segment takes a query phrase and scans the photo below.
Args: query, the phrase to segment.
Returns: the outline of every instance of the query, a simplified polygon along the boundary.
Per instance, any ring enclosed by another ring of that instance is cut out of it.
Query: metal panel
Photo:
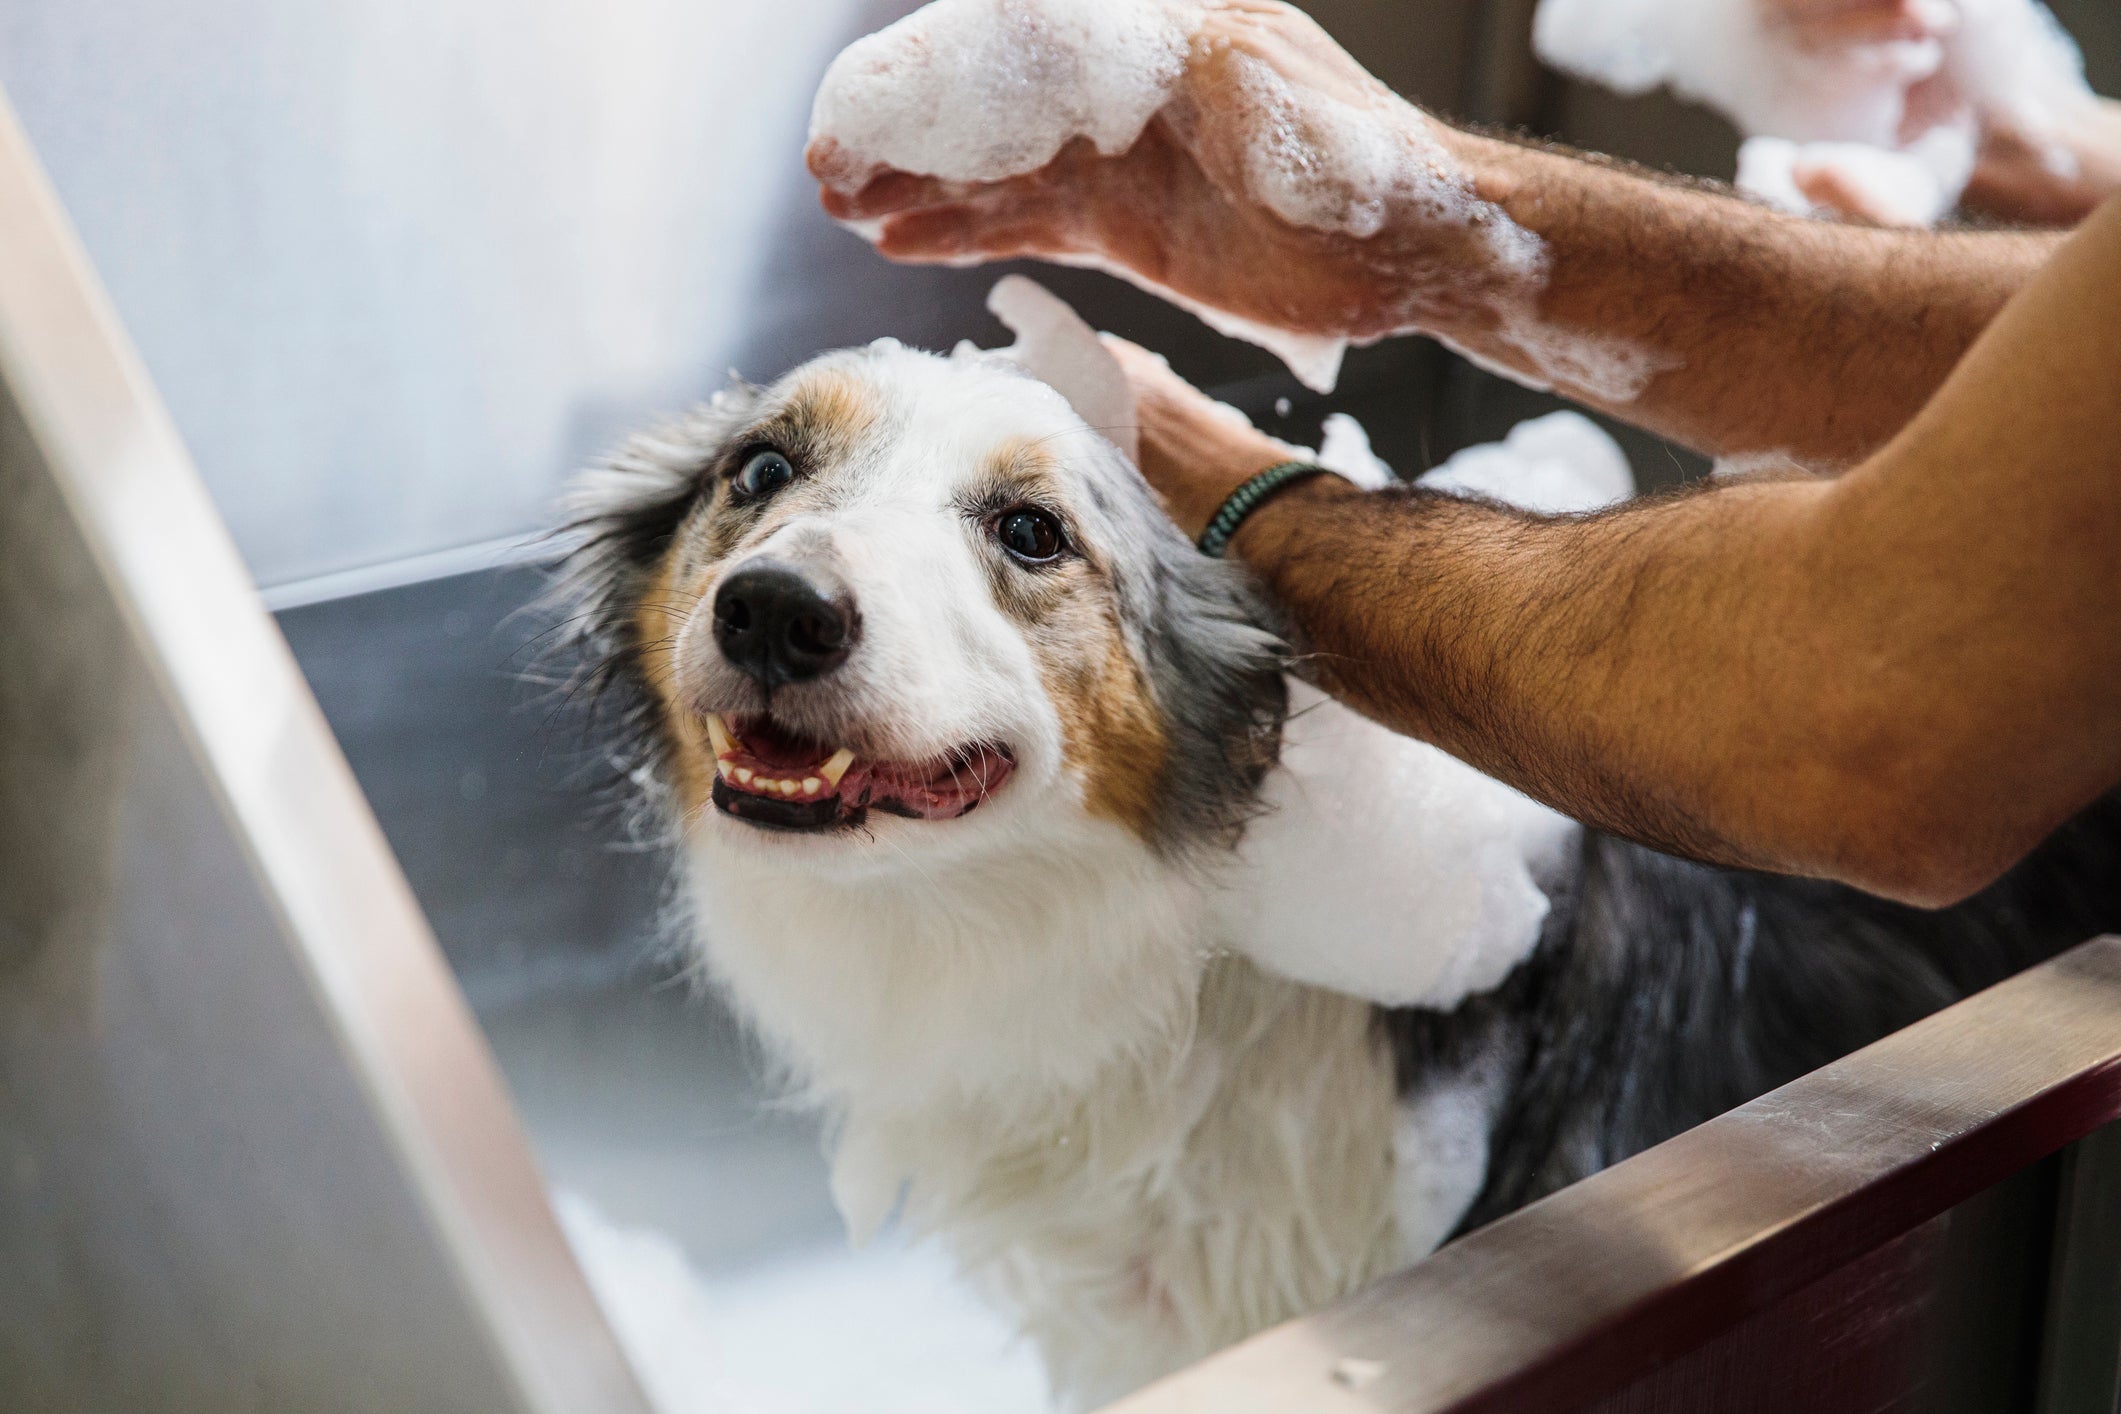
[[[562,1241],[496,1071],[344,763],[78,251],[10,113],[0,104],[0,693],[0,1404],[10,1409],[213,1410],[640,1410],[639,1394]]]
[[[2036,1414],[2113,1414],[2121,1405],[2121,1124],[2111,1124],[2073,1145],[2063,1158]]]
[[[2091,942],[1452,1244],[1427,1260],[1325,1311],[1267,1332],[1113,1407],[1125,1414],[1247,1414],[1251,1411],[1523,1411],[1579,1409],[1635,1387],[1664,1366],[1776,1311],[1804,1319],[1808,1287],[1851,1279],[1850,1270],[1948,1210],[2121,1115],[2121,938]],[[1711,1407],[1622,1401],[1613,1408]],[[1767,1407],[1820,1410],[1835,1406],[1799,1402]],[[1875,1269],[1893,1283],[1906,1273]]]

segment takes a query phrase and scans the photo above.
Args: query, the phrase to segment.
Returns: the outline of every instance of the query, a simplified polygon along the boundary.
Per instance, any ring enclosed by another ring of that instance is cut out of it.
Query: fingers
[[[932,177],[886,169],[852,187],[833,184],[821,176],[821,200],[829,215],[841,220],[872,220],[901,212],[958,201],[977,188]]]
[[[1914,224],[1871,188],[1854,179],[1842,169],[1832,163],[1809,163],[1801,161],[1792,169],[1792,178],[1800,193],[1816,206],[1836,212],[1847,218],[1864,224],[1893,227]]]
[[[1947,0],[1763,0],[1771,26],[1784,29],[1799,47],[1812,50],[1833,50],[1862,45],[1934,39],[1953,31],[1958,25],[1957,9]]]
[[[1098,253],[1073,239],[1069,228],[1051,220],[1043,211],[1014,212],[967,204],[934,207],[884,219],[874,238],[877,250],[887,258],[914,263],[977,263],[1021,257],[1082,260]]]
[[[1161,356],[1152,354],[1141,346],[1121,336],[1106,332],[1099,335],[1101,341],[1131,378],[1136,366],[1145,362],[1153,362],[1168,369],[1168,365]]]
[[[808,153],[812,171],[827,183],[820,190],[821,205],[833,219],[869,227],[864,232],[888,258],[917,263],[973,263],[1021,256],[1082,257],[1097,254],[1083,237],[1082,201],[1071,198],[1073,166],[1061,159],[1038,172],[991,183],[960,182],[887,169],[845,185],[832,185],[827,175],[845,171],[836,148],[822,139]]]
[[[1210,398],[1177,374],[1163,357],[1109,332],[1100,336],[1127,377],[1145,417],[1153,415],[1166,419],[1208,418],[1230,422],[1234,411]],[[1241,415],[1234,420],[1242,423]]]

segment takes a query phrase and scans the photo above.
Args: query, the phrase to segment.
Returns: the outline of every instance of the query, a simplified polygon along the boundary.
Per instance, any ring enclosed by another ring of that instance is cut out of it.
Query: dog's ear
[[[1249,573],[1233,562],[1205,556],[1166,523],[1167,533],[1155,536],[1144,583],[1140,583],[1143,667],[1166,728],[1168,746],[1155,825],[1160,847],[1231,846],[1259,808],[1259,786],[1279,757],[1282,724],[1287,711],[1286,648]]]
[[[1011,274],[998,281],[987,298],[987,308],[1018,337],[1014,346],[998,352],[1059,392],[1085,423],[1119,448],[1130,462],[1138,463],[1137,417],[1132,390],[1119,364],[1092,329],[1071,307],[1029,278]]]

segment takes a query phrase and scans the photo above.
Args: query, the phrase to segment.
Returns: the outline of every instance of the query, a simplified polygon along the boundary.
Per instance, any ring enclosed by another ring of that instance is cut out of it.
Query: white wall
[[[811,349],[935,320],[933,272],[893,272],[819,214],[799,157],[816,77],[843,42],[912,6],[887,0],[7,0],[0,8],[0,82],[5,84],[255,571],[268,584],[487,540],[544,526],[560,479],[632,421],[706,392],[732,363],[763,377]]]

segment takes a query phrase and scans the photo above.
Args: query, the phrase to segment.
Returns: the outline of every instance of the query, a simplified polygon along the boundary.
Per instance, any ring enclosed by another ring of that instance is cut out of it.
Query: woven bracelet
[[[1250,477],[1231,492],[1212,517],[1196,542],[1200,551],[1212,557],[1221,557],[1231,538],[1246,518],[1261,504],[1279,490],[1299,480],[1327,472],[1327,468],[1306,461],[1290,461],[1275,465]]]

